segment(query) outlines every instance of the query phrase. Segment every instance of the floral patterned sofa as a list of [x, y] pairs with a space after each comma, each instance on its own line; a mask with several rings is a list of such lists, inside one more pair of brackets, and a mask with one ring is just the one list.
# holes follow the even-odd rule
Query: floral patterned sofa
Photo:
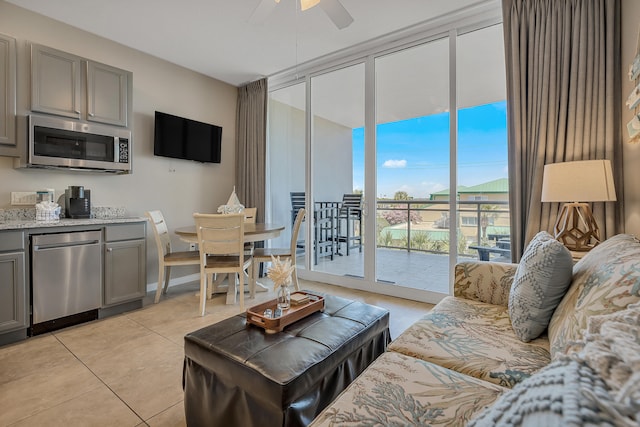
[[[600, 425], [615, 417], [623, 417], [622, 425], [637, 425], [640, 412], [640, 386], [628, 384], [633, 375], [635, 384], [640, 383], [640, 242], [631, 235], [617, 235], [600, 244], [569, 269], [568, 290], [562, 294], [545, 333], [529, 342], [522, 342], [515, 334], [509, 314], [509, 298], [518, 265], [488, 262], [461, 262], [455, 269], [454, 296], [446, 297], [429, 313], [409, 328], [390, 344], [388, 351], [381, 356], [314, 420], [312, 426], [369, 426], [440, 425], [461, 426], [469, 424], [491, 425]], [[625, 327], [633, 330], [619, 349], [612, 348], [612, 336], [619, 337], [619, 332], [600, 333], [599, 325], [620, 311]], [[587, 344], [589, 340], [600, 343], [609, 350], [593, 368], [586, 361], [593, 352]], [[612, 363], [617, 365], [617, 383], [610, 383], [609, 378], [614, 370]], [[635, 349], [622, 356], [620, 348]], [[627, 387], [625, 396], [618, 392], [622, 386]], [[580, 395], [581, 389], [595, 389]], [[567, 379], [557, 373], [567, 373]]]

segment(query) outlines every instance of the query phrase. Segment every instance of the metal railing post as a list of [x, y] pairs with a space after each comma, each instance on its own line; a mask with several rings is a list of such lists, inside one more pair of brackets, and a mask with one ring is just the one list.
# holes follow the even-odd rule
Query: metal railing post
[[407, 251], [411, 253], [411, 214], [410, 216], [411, 211], [410, 202], [408, 201], [406, 202], [407, 206]]

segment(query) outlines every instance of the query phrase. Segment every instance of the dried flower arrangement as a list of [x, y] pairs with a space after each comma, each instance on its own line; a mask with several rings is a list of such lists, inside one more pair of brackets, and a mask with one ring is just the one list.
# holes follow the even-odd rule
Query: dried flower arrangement
[[281, 261], [280, 257], [274, 258], [276, 257], [271, 256], [272, 260], [272, 265], [267, 271], [267, 277], [271, 279], [274, 283], [274, 290], [281, 286], [288, 286], [291, 282], [291, 275], [296, 267], [292, 265], [290, 258], [287, 258], [283, 261]]

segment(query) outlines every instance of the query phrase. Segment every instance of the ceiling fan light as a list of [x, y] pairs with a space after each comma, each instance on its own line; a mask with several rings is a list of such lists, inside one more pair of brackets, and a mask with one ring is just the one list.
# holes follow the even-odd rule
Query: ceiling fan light
[[304, 11], [313, 7], [317, 5], [320, 1], [321, 0], [300, 0], [301, 8], [302, 11]]

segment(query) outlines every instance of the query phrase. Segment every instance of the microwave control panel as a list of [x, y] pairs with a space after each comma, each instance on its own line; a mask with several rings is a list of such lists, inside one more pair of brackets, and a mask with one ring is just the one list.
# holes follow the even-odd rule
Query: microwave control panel
[[129, 140], [125, 138], [119, 138], [118, 162], [121, 163], [129, 163]]

